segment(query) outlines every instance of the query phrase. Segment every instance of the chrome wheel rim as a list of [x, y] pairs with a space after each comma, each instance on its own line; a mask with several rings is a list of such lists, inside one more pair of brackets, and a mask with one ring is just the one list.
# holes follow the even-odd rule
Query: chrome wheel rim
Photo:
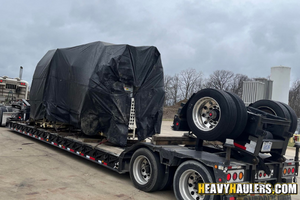
[[180, 176], [179, 183], [179, 187], [180, 193], [183, 198], [183, 199], [190, 200], [203, 200], [205, 196], [206, 195], [202, 195], [198, 194], [198, 183], [202, 183], [204, 182], [202, 177], [197, 171], [190, 169], [188, 170], [187, 170]]
[[142, 155], [139, 155], [135, 160], [133, 164], [133, 175], [135, 179], [140, 185], [144, 185], [148, 183], [148, 182], [151, 177], [152, 172], [152, 168], [150, 162], [148, 158]]
[[209, 131], [213, 129], [218, 125], [219, 121], [221, 118], [221, 110], [219, 105], [217, 101], [214, 99], [210, 97], [203, 97], [198, 100], [195, 104], [192, 111], [192, 117], [194, 122], [198, 129], [202, 130], [203, 131]]

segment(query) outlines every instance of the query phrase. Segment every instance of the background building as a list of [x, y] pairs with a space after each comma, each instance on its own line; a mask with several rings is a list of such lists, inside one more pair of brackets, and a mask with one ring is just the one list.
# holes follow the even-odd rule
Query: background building
[[271, 69], [271, 73], [270, 80], [269, 80], [265, 78], [255, 78], [254, 81], [244, 81], [243, 84], [243, 90], [242, 99], [246, 105], [247, 106], [251, 103], [252, 103], [261, 99], [266, 99], [278, 101], [288, 104], [289, 93], [290, 75], [291, 68], [289, 67], [277, 66], [279, 67], [272, 67]]

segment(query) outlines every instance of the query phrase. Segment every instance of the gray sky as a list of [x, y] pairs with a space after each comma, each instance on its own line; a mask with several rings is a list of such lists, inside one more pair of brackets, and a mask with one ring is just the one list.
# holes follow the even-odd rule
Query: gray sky
[[206, 77], [215, 70], [222, 69], [244, 74], [250, 77], [266, 77], [270, 75], [270, 67], [280, 65], [292, 67], [291, 75], [292, 80], [300, 78], [300, 1], [296, 0], [282, 1], [254, 0], [250, 1], [238, 0], [231, 1], [227, 0], [216, 1], [196, 0], [143, 1], [139, 0], [100, 1], [94, 0], [83, 1], [75, 0], [28, 1], [0, 0], [0, 76], [6, 75], [12, 77], [17, 77], [19, 73], [19, 65], [24, 67], [23, 79], [31, 83], [35, 67], [38, 62], [47, 51], [51, 49], [69, 47], [96, 41], [103, 41], [118, 44], [127, 44], [139, 46], [153, 45], [157, 47], [161, 53], [165, 73], [172, 75], [186, 68], [195, 68], [203, 72]]

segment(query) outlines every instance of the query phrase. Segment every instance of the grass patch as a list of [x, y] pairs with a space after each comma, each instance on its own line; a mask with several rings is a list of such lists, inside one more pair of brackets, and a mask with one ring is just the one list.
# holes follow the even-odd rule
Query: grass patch
[[288, 146], [290, 147], [294, 147], [294, 144], [296, 143], [292, 142], [289, 141]]

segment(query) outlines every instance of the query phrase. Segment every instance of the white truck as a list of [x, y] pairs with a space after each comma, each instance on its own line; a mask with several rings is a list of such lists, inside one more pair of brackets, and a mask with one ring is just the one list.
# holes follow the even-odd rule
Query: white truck
[[13, 104], [15, 104], [23, 99], [28, 99], [28, 93], [29, 85], [27, 81], [23, 80], [22, 79], [22, 74], [23, 68], [21, 65], [20, 70], [20, 74], [18, 78], [10, 78], [6, 76], [0, 76], [0, 126], [5, 126], [7, 118], [11, 117], [15, 114], [16, 114], [17, 110], [12, 107]]

